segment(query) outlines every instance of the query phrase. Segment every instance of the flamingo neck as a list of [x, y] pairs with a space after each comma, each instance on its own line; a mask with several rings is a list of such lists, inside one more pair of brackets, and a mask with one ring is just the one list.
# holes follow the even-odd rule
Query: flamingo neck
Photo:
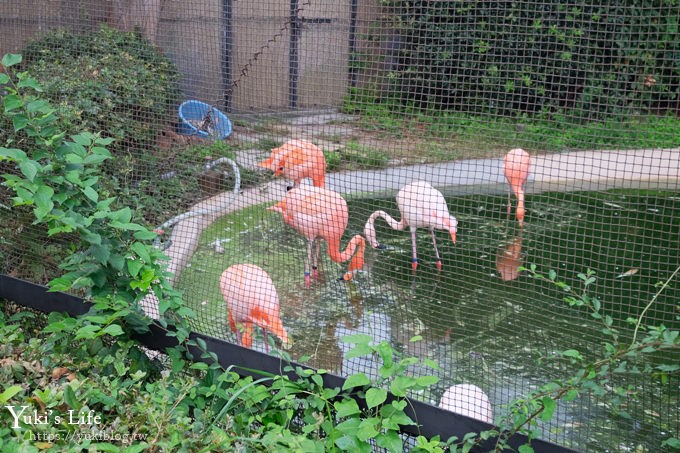
[[328, 253], [331, 259], [335, 262], [339, 263], [343, 263], [349, 260], [354, 254], [360, 242], [357, 238], [360, 238], [363, 243], [363, 237], [356, 235], [350, 240], [344, 250], [340, 252], [340, 242], [339, 238], [326, 239], [328, 244]]
[[325, 172], [320, 172], [312, 177], [312, 181], [314, 186], [319, 187], [325, 187]]
[[383, 210], [377, 210], [368, 219], [364, 229], [364, 233], [371, 246], [375, 248], [379, 245], [376, 235], [374, 223], [378, 218], [382, 217], [393, 230], [402, 231], [406, 228], [406, 222], [404, 218], [399, 221], [396, 220]]
[[521, 188], [518, 192], [517, 196], [518, 200], [518, 204], [516, 210], [516, 216], [521, 227], [523, 225], [523, 221], [525, 214], [525, 196], [524, 192]]

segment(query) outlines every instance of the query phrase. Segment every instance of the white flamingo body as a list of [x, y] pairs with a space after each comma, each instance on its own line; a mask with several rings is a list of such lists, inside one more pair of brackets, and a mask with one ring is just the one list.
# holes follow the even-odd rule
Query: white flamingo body
[[492, 424], [493, 420], [492, 410], [489, 398], [482, 389], [475, 385], [471, 384], [459, 384], [448, 388], [440, 400], [439, 407], [463, 415]]
[[364, 229], [364, 234], [373, 248], [385, 248], [377, 241], [374, 224], [377, 218], [382, 217], [393, 230], [402, 231], [408, 226], [410, 228], [412, 243], [412, 268], [417, 269], [416, 228], [426, 228], [430, 230], [437, 259], [437, 267], [441, 269], [441, 259], [437, 248], [434, 229], [445, 230], [449, 232], [454, 243], [456, 243], [457, 221], [449, 212], [444, 196], [427, 182], [417, 181], [404, 186], [398, 193], [396, 199], [402, 218], [398, 221], [382, 210], [376, 211], [369, 217]]

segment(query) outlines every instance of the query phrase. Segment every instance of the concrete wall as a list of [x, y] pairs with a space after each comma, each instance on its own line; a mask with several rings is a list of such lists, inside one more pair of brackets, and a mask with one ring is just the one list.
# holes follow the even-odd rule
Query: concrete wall
[[[232, 24], [231, 57], [228, 61], [225, 39], [226, 21], [223, 10], [223, 0], [162, 0], [160, 21], [156, 43], [176, 64], [183, 76], [182, 89], [187, 98], [195, 98], [220, 106], [224, 105], [225, 90], [232, 86], [223, 76], [225, 68], [231, 66], [231, 76], [236, 83], [231, 94], [231, 108], [236, 111], [274, 111], [291, 110], [290, 49], [291, 35], [290, 0], [232, 1], [233, 15]], [[337, 107], [341, 104], [348, 87], [350, 0], [299, 0], [298, 70], [296, 108]], [[0, 3], [0, 53], [19, 52], [27, 41], [48, 30], [60, 27], [84, 30], [111, 19], [112, 0], [5, 0]]]
[[289, 109], [289, 57], [290, 27], [289, 23], [290, 5], [289, 0], [270, 0], [266, 2], [247, 2], [237, 1], [233, 2], [234, 8], [233, 29], [232, 34], [233, 40], [232, 79], [237, 82], [233, 90], [233, 109], [251, 111]]
[[105, 19], [107, 15], [106, 2], [85, 2], [81, 0], [1, 0], [0, 5], [0, 56], [9, 53], [19, 53], [27, 41], [50, 30], [61, 27], [68, 27], [76, 30], [88, 28]]
[[[245, 2], [234, 2], [234, 11], [232, 77], [237, 82], [234, 90], [233, 109], [255, 110], [291, 108], [290, 73], [291, 41], [290, 0], [271, 0], [267, 3]], [[317, 0], [308, 5], [300, 2], [298, 51], [297, 108], [340, 106], [347, 89], [347, 73], [349, 53], [350, 0], [335, 1]]]
[[181, 88], [187, 99], [198, 99], [217, 106], [221, 105], [224, 97], [222, 91], [221, 65], [224, 57], [222, 49], [222, 35], [223, 27], [220, 16], [221, 12], [221, 0], [166, 0], [163, 4], [158, 35], [158, 44], [169, 58], [173, 60], [182, 75]]

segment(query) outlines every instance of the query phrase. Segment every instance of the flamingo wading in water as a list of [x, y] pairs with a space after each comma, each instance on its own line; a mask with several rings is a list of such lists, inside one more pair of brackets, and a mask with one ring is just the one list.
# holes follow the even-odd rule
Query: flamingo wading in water
[[[343, 280], [350, 280], [355, 272], [364, 267], [365, 240], [359, 233], [351, 238], [344, 251], [339, 251], [341, 238], [346, 228], [348, 221], [348, 210], [346, 202], [337, 192], [323, 188], [311, 186], [299, 186], [287, 192], [283, 200], [268, 209], [281, 214], [285, 223], [295, 229], [307, 239], [308, 243], [304, 275], [307, 288], [311, 285], [311, 275], [316, 276], [320, 243], [317, 243], [316, 252], [312, 258], [314, 242], [319, 239], [326, 240], [328, 253], [333, 262], [342, 263], [350, 260], [349, 269], [343, 276]], [[310, 263], [313, 273], [310, 275]]]
[[[522, 227], [525, 214], [525, 192], [524, 188], [529, 174], [531, 162], [530, 155], [524, 150], [520, 148], [509, 150], [504, 159], [504, 175], [510, 186], [511, 190], [517, 198], [518, 202], [516, 210], [516, 216], [520, 226]], [[508, 206], [507, 211], [509, 216], [511, 210], [511, 206], [510, 193], [508, 193]]]
[[326, 164], [325, 157], [321, 149], [309, 141], [303, 140], [291, 140], [279, 147], [272, 149], [270, 156], [265, 160], [258, 163], [258, 166], [265, 168], [274, 172], [275, 176], [283, 175], [286, 178], [293, 180], [294, 184], [289, 189], [299, 185], [302, 179], [307, 178], [311, 178], [314, 186], [319, 187], [324, 187], [325, 183]]
[[[228, 321], [231, 329], [236, 335], [240, 345], [251, 348], [253, 339], [254, 327], [258, 325], [263, 331], [266, 351], [268, 352], [267, 332], [270, 332], [279, 337], [286, 348], [289, 344], [288, 336], [280, 317], [279, 298], [275, 287], [269, 275], [261, 268], [252, 264], [236, 264], [226, 269], [220, 276], [220, 288], [228, 309]], [[242, 325], [242, 332], [237, 326]]]
[[366, 238], [373, 248], [386, 248], [377, 241], [374, 223], [377, 218], [382, 217], [392, 229], [402, 231], [408, 226], [410, 227], [412, 246], [412, 269], [416, 270], [418, 263], [416, 244], [416, 228], [429, 228], [433, 243], [437, 260], [437, 268], [441, 270], [442, 264], [436, 242], [434, 229], [448, 230], [454, 245], [456, 241], [457, 223], [456, 218], [450, 215], [444, 196], [427, 182], [417, 181], [404, 186], [398, 193], [396, 199], [402, 218], [399, 222], [382, 210], [375, 211], [369, 218], [365, 226], [364, 231]]

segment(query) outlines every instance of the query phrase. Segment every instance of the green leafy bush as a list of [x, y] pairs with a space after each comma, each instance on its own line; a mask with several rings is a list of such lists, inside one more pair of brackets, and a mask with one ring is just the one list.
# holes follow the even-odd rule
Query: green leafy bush
[[123, 32], [107, 27], [103, 27], [97, 31], [78, 34], [62, 30], [51, 32], [28, 44], [23, 52], [24, 61], [21, 69], [27, 71], [38, 80], [44, 91], [44, 97], [57, 108], [58, 115], [69, 124], [68, 133], [87, 131], [96, 132], [103, 131], [116, 141], [111, 147], [112, 154], [135, 153], [152, 147], [161, 128], [177, 105], [179, 93], [178, 84], [179, 74], [173, 63], [140, 35], [134, 32]]
[[[160, 132], [167, 126], [169, 118], [176, 119], [176, 108], [179, 98], [179, 74], [173, 63], [137, 32], [124, 32], [103, 26], [98, 30], [79, 34], [64, 30], [52, 31], [27, 45], [19, 69], [37, 80], [42, 89], [41, 98], [54, 106], [57, 120], [53, 126], [68, 135], [83, 132], [102, 133], [105, 137], [115, 139], [108, 147], [114, 158], [104, 162], [100, 189], [103, 196], [116, 195], [122, 205], [135, 207], [149, 225], [158, 225], [187, 207], [198, 198], [196, 191], [176, 190], [177, 180], [168, 181], [159, 179], [164, 170], [158, 168], [158, 163], [163, 157], [156, 143]], [[14, 127], [5, 119], [0, 136], [0, 142], [24, 140], [29, 147], [35, 137], [26, 136], [23, 130], [16, 131], [12, 139], [8, 134]]]
[[438, 110], [509, 115], [565, 110], [585, 120], [680, 109], [680, 67], [677, 62], [680, 51], [676, 0], [660, 2], [653, 0], [619, 2], [615, 5], [558, 0], [542, 2], [413, 1], [392, 0], [382, 2], [386, 12], [376, 29], [391, 50], [384, 63], [384, 82], [352, 94], [359, 103], [367, 91], [387, 89], [388, 93], [374, 92], [375, 96], [394, 100], [398, 104]]

